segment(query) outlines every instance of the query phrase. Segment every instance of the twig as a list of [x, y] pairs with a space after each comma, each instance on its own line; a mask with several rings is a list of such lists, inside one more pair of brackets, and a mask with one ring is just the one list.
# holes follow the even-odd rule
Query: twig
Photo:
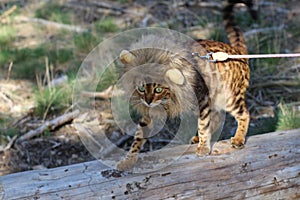
[[17, 136], [19, 135], [15, 135], [9, 142], [5, 147], [3, 151], [7, 151], [8, 150], [12, 147], [14, 143], [17, 139]]
[[11, 72], [13, 66], [13, 62], [10, 62], [8, 70], [7, 79], [5, 80], [9, 81]]
[[113, 88], [113, 86], [108, 87], [106, 90], [105, 90], [101, 92], [93, 92], [83, 91], [82, 90], [81, 95], [85, 97], [96, 98], [109, 99], [111, 96]]
[[32, 118], [32, 110], [30, 110], [25, 114], [27, 115], [25, 115], [19, 119], [17, 119], [13, 124], [12, 122], [11, 127], [13, 127], [22, 126]]
[[34, 130], [32, 130], [28, 132], [22, 136], [17, 140], [17, 143], [19, 143], [25, 140], [27, 140], [42, 133], [46, 130], [49, 129], [49, 130], [53, 130], [57, 127], [62, 125], [72, 120], [80, 113], [79, 110], [78, 110], [73, 111], [73, 112], [65, 114], [54, 119], [50, 121], [45, 122], [43, 125]]
[[0, 17], [0, 21], [1, 21], [6, 18], [14, 12], [17, 8], [17, 6], [15, 5], [13, 6], [2, 14]]
[[10, 97], [10, 95], [9, 95], [4, 92], [0, 91], [0, 98], [1, 98], [6, 102], [9, 104], [9, 109], [11, 109], [13, 107], [14, 103], [12, 99]]
[[248, 98], [253, 99], [253, 100], [255, 103], [256, 104], [263, 106], [271, 106], [275, 104], [272, 102], [265, 101], [261, 99], [259, 99], [254, 96], [249, 92], [246, 93], [246, 94]]
[[23, 16], [16, 18], [17, 21], [24, 22], [29, 22], [42, 24], [46, 26], [49, 26], [61, 29], [65, 29], [71, 31], [79, 32], [79, 33], [83, 32], [87, 32], [89, 30], [85, 29], [84, 29], [78, 26], [63, 24], [55, 22], [42, 19], [38, 18], [31, 18]]

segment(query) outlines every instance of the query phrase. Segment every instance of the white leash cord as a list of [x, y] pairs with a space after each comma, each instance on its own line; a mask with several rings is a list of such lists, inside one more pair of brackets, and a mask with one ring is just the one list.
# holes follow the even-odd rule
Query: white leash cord
[[204, 56], [200, 56], [199, 53], [195, 52], [193, 52], [192, 55], [196, 55], [200, 57], [201, 58], [206, 59], [211, 62], [221, 61], [225, 61], [228, 59], [238, 59], [261, 58], [275, 58], [294, 57], [300, 57], [300, 53], [286, 54], [260, 54], [242, 55], [230, 55], [226, 53], [222, 52], [211, 52], [207, 54]]

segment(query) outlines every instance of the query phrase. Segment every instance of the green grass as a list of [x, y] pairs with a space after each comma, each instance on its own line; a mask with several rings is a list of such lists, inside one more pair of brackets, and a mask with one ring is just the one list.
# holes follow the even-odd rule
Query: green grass
[[[84, 54], [88, 53], [102, 41], [102, 37], [104, 33], [108, 33], [120, 31], [119, 30], [118, 26], [114, 23], [113, 18], [109, 17], [104, 19], [96, 21], [93, 26], [93, 31], [81, 33], [73, 33], [73, 42], [75, 46], [75, 51], [80, 54]], [[56, 3], [52, 3], [44, 6], [39, 9], [35, 12], [35, 17], [42, 18], [48, 20], [66, 24], [71, 24], [71, 16], [72, 18], [71, 12], [67, 11], [63, 6]], [[69, 32], [64, 34], [70, 34]]]
[[14, 40], [16, 35], [16, 31], [12, 26], [4, 25], [2, 26], [0, 26], [0, 50], [2, 50], [8, 47]]
[[47, 54], [47, 57], [48, 55], [50, 61], [58, 63], [65, 63], [73, 59], [74, 59], [73, 50], [71, 49], [58, 49], [54, 50], [50, 50]]
[[247, 12], [241, 11], [243, 12], [235, 13], [235, 19], [237, 23], [242, 30], [249, 29], [249, 27], [252, 27], [255, 23], [259, 22], [257, 20], [253, 19], [249, 12]]
[[59, 87], [50, 87], [40, 88], [35, 92], [35, 96], [37, 105], [34, 111], [37, 116], [44, 119], [48, 116], [51, 115], [57, 114], [62, 112], [66, 109], [69, 108], [72, 103], [72, 89], [71, 85], [67, 85], [69, 84]]
[[45, 120], [49, 115], [53, 115], [58, 114], [63, 112], [67, 109], [71, 107], [72, 103], [72, 94], [75, 77], [68, 77], [68, 81], [64, 84], [59, 86], [55, 86], [49, 85], [55, 75], [51, 67], [51, 64], [49, 64], [49, 60], [46, 59], [44, 76], [36, 76], [37, 80], [37, 88], [35, 93], [36, 105], [34, 112], [37, 116]]
[[280, 109], [279, 114], [277, 126], [276, 130], [288, 130], [300, 128], [300, 111], [296, 109], [297, 108], [292, 106], [286, 105], [281, 103], [279, 106]]
[[100, 36], [97, 37], [95, 36], [90, 32], [87, 32], [83, 33], [75, 33], [73, 37], [73, 41], [76, 48], [76, 51], [82, 53], [88, 53], [102, 41], [102, 37]]
[[[5, 137], [7, 136], [12, 137], [18, 133], [18, 131], [13, 127], [11, 127], [11, 123], [15, 120], [12, 117], [4, 115], [0, 113], [0, 136]], [[0, 143], [1, 145], [1, 141]]]
[[118, 26], [114, 23], [112, 18], [108, 18], [95, 22], [95, 29], [97, 33], [104, 33], [115, 32], [119, 31], [119, 30]]
[[[100, 36], [96, 37], [91, 33], [75, 33], [77, 34], [69, 33], [64, 33], [70, 35], [67, 37], [71, 39], [71, 45], [67, 47], [58, 48], [58, 45], [56, 43], [46, 44], [42, 44], [38, 46], [29, 48], [28, 47], [22, 48], [15, 48], [12, 44], [16, 36], [15, 30], [10, 26], [2, 26], [0, 29], [0, 69], [6, 71], [11, 63], [13, 64], [11, 74], [11, 78], [16, 78], [35, 79], [36, 74], [40, 74], [44, 72], [45, 62], [46, 56], [49, 60], [49, 63], [53, 64], [54, 68], [59, 67], [64, 64], [68, 65], [67, 70], [76, 71], [77, 71], [80, 64], [78, 54], [86, 56], [95, 46], [97, 46], [102, 39]], [[74, 46], [72, 46], [72, 40], [73, 38]], [[66, 73], [70, 73], [69, 71]]]
[[44, 62], [40, 59], [45, 56], [45, 54], [44, 49], [40, 48], [33, 49], [29, 49], [25, 48], [26, 49], [10, 49], [1, 52], [0, 61], [0, 66], [5, 67], [7, 67], [10, 62], [14, 63], [13, 64], [12, 76], [15, 78], [31, 78], [35, 76], [35, 73], [39, 71], [42, 67]]
[[103, 73], [101, 77], [97, 86], [96, 91], [102, 91], [112, 85], [116, 83], [118, 79], [119, 75], [119, 67], [115, 65], [112, 65], [106, 69]]
[[15, 35], [14, 29], [8, 26], [6, 27], [0, 27], [0, 69], [6, 71], [11, 63], [13, 64], [11, 74], [11, 78], [17, 78], [34, 79], [37, 74], [41, 74], [44, 72], [45, 64], [45, 58], [48, 57], [49, 61], [54, 67], [54, 69], [63, 65], [67, 65], [66, 73], [74, 73], [71, 71], [77, 71], [81, 61], [79, 59], [83, 56], [85, 57], [89, 52], [101, 42], [102, 38], [101, 36], [95, 36], [91, 32], [85, 33], [70, 33], [71, 43], [72, 45], [72, 38], [74, 46], [58, 48], [56, 44], [42, 44], [38, 46], [29, 48], [17, 48], [12, 46], [12, 42], [14, 41]]
[[35, 17], [38, 18], [46, 19], [47, 20], [65, 24], [71, 24], [71, 12], [67, 11], [63, 6], [56, 3], [49, 3], [51, 4], [47, 4], [40, 8], [35, 11]]
[[17, 134], [18, 134], [19, 130], [15, 129], [17, 128], [8, 127], [6, 128], [0, 128], [0, 133], [1, 133], [0, 135], [3, 136], [7, 136], [11, 137], [11, 138]]
[[228, 41], [227, 34], [224, 30], [223, 28], [216, 28], [218, 27], [214, 28], [215, 29], [211, 32], [209, 40], [210, 39], [212, 39], [212, 40], [225, 42]]
[[45, 58], [48, 57], [51, 64], [57, 65], [62, 64], [74, 59], [73, 50], [69, 49], [52, 49], [45, 46], [41, 46], [34, 48], [10, 49], [4, 50], [0, 52], [0, 67], [4, 68], [8, 66], [10, 62], [13, 62], [12, 77], [15, 78], [25, 78], [30, 79], [34, 78], [36, 74], [42, 73], [44, 70], [45, 62]]
[[[54, 36], [60, 40], [67, 41], [71, 45], [66, 44], [65, 46], [58, 48], [58, 41], [53, 43], [44, 44], [34, 47], [17, 48], [12, 45], [17, 35], [12, 25], [5, 25], [0, 27], [0, 69], [6, 71], [12, 62], [11, 78], [17, 78], [34, 79], [36, 75], [43, 73], [45, 64], [45, 58], [49, 58], [49, 63], [53, 64], [54, 68], [63, 64], [68, 65], [67, 70], [76, 71], [80, 65], [79, 60], [88, 53], [102, 41], [103, 34], [109, 32], [115, 32], [119, 30], [116, 24], [115, 25], [112, 18], [106, 18], [98, 21], [94, 24], [91, 32], [79, 33], [66, 32], [58, 31]], [[58, 3], [51, 3], [49, 4], [43, 4], [40, 8], [35, 11], [35, 17], [67, 24], [71, 23], [72, 12], [70, 12], [64, 7]], [[67, 73], [72, 73], [74, 72], [64, 71]]]

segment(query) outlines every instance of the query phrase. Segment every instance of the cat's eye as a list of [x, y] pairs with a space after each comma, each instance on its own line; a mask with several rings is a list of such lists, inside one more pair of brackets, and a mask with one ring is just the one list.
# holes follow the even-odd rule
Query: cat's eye
[[155, 89], [155, 93], [161, 93], [163, 90], [163, 88], [161, 87], [156, 87]]
[[145, 88], [142, 86], [138, 86], [137, 88], [139, 92], [145, 92]]

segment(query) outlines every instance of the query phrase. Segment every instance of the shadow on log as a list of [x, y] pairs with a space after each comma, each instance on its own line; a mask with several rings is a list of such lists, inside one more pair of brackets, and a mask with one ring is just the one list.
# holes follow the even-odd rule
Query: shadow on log
[[[283, 131], [249, 137], [245, 148], [240, 150], [228, 150], [229, 141], [219, 141], [214, 147], [220, 154], [199, 158], [194, 154], [196, 146], [190, 146], [186, 152], [175, 162], [170, 166], [151, 172], [135, 174], [123, 173], [110, 169], [99, 162], [95, 161], [51, 169], [30, 171], [7, 175], [1, 177], [0, 199], [70, 199], [74, 200], [78, 199], [184, 199], [188, 198], [197, 199], [300, 199], [300, 129], [289, 131]], [[161, 151], [166, 157], [174, 155], [173, 150]], [[175, 148], [175, 152], [182, 148], [186, 150], [186, 146], [179, 146]]]

